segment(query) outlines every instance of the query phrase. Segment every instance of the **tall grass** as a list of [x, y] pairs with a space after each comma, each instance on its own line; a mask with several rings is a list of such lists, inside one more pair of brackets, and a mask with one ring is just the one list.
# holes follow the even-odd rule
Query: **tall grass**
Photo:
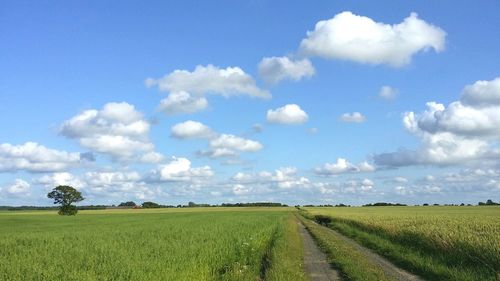
[[430, 280], [498, 280], [500, 269], [500, 207], [369, 207], [365, 208], [306, 208], [313, 215], [329, 215], [332, 219], [331, 227], [373, 249], [405, 268]]
[[[294, 262], [301, 259], [300, 253], [273, 246], [283, 244], [289, 229], [288, 221], [290, 214], [289, 209], [270, 209], [264, 210], [255, 208], [242, 210], [213, 209], [201, 209], [182, 212], [176, 210], [168, 211], [126, 211], [122, 212], [90, 211], [82, 212], [76, 217], [54, 216], [52, 212], [14, 214], [4, 213], [0, 214], [0, 280], [250, 280], [254, 281], [264, 278], [273, 267], [280, 273], [280, 262]], [[265, 278], [269, 280], [288, 280], [277, 278]]]

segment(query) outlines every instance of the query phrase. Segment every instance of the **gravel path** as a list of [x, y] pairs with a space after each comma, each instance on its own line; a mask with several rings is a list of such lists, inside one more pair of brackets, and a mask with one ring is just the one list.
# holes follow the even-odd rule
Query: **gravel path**
[[[398, 281], [423, 281], [425, 280], [396, 266], [386, 259], [369, 249], [359, 244], [353, 240], [341, 234], [336, 231], [326, 227], [322, 226], [329, 231], [329, 232], [361, 252], [370, 260], [375, 264], [379, 266], [388, 276], [393, 278]], [[325, 280], [329, 280], [329, 279], [323, 279]], [[337, 280], [336, 278], [332, 280]], [[319, 280], [324, 280], [322, 279], [318, 279]]]
[[316, 244], [312, 237], [309, 233], [301, 223], [299, 223], [299, 227], [300, 233], [303, 239], [304, 255], [304, 262], [305, 270], [311, 281], [334, 281], [341, 280], [339, 273], [331, 267], [328, 261], [327, 257], [319, 248]]

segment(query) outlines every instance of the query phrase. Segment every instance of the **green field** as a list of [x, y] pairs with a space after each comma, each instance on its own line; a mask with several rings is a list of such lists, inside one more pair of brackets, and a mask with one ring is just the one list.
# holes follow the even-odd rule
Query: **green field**
[[396, 264], [429, 280], [498, 280], [500, 269], [500, 207], [496, 206], [487, 207], [369, 207], [347, 208], [304, 208], [309, 215], [326, 215], [332, 218], [330, 227], [372, 249], [396, 263]]
[[[304, 275], [301, 266], [302, 250], [294, 219], [287, 208], [259, 209], [193, 208], [185, 209], [82, 211], [75, 217], [58, 216], [55, 212], [0, 212], [0, 280], [253, 280], [288, 280], [287, 276], [300, 281]], [[284, 241], [296, 241], [293, 246]]]
[[331, 264], [348, 280], [392, 280], [358, 251], [308, 219], [320, 214], [329, 216], [332, 220], [330, 227], [386, 257], [397, 265], [429, 280], [497, 280], [500, 269], [500, 207], [364, 207], [342, 208], [306, 208], [299, 212], [293, 208], [218, 208], [146, 209], [80, 211], [76, 217], [60, 216], [54, 211], [32, 211], [0, 212], [0, 280], [267, 280], [307, 280], [303, 265], [302, 241], [298, 231], [297, 219], [302, 220], [323, 250], [329, 255]]

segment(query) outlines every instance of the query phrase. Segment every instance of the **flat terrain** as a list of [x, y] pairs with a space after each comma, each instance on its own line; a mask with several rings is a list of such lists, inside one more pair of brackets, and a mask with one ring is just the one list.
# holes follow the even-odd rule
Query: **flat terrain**
[[304, 242], [304, 264], [305, 270], [311, 281], [336, 281], [341, 280], [340, 275], [336, 270], [331, 267], [328, 261], [326, 254], [322, 252], [316, 244], [314, 240], [309, 233], [301, 223], [299, 229]]
[[433, 206], [431, 207], [368, 207], [346, 208], [305, 208], [307, 216], [325, 215], [331, 218], [329, 227], [384, 256], [397, 265], [428, 280], [497, 280], [500, 276], [500, 206], [463, 207]]
[[[298, 211], [294, 208], [199, 208], [80, 211], [76, 217], [58, 216], [55, 211], [42, 211], [0, 212], [0, 280], [221, 280], [357, 280], [361, 281], [406, 280], [497, 280], [500, 269], [500, 207], [354, 207], [350, 208], [306, 208]], [[324, 227], [314, 222], [316, 214], [327, 216], [331, 221]]]
[[292, 240], [299, 235], [295, 228], [294, 218], [288, 208], [229, 208], [188, 209], [83, 211], [74, 217], [59, 216], [54, 212], [4, 212], [0, 214], [0, 280], [253, 280], [285, 280], [282, 276], [299, 276], [293, 278], [299, 281], [303, 273], [301, 266], [302, 255], [300, 242], [297, 250], [286, 246], [285, 240]]

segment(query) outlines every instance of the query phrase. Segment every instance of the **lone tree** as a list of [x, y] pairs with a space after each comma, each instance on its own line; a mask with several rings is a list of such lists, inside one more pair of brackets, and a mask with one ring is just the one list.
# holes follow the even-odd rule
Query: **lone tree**
[[54, 204], [61, 204], [58, 214], [61, 215], [76, 215], [78, 211], [76, 206], [70, 204], [84, 200], [80, 192], [73, 187], [64, 185], [60, 185], [55, 188], [49, 193], [48, 192], [47, 197], [54, 200]]

